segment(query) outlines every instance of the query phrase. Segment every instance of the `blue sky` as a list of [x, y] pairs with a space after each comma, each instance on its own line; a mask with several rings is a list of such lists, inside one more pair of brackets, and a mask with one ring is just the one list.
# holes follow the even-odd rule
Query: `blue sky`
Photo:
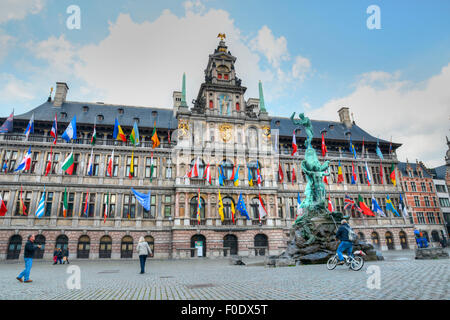
[[[180, 90], [182, 72], [187, 72], [188, 101], [194, 98], [201, 83], [208, 56], [217, 44], [216, 33], [226, 32], [229, 49], [238, 59], [236, 71], [247, 88], [247, 97], [257, 97], [257, 80], [263, 80], [267, 108], [271, 114], [289, 116], [292, 112], [306, 111], [316, 118], [338, 120], [337, 110], [345, 104], [351, 109], [357, 123], [375, 135], [403, 143], [399, 156], [401, 160], [418, 158], [430, 165], [442, 165], [446, 149], [445, 140], [449, 128], [450, 100], [447, 92], [450, 56], [450, 1], [254, 1], [127, 1], [123, 0], [107, 1], [18, 0], [0, 2], [0, 48], [0, 116], [7, 116], [14, 107], [16, 115], [25, 112], [45, 101], [50, 88], [57, 81], [66, 81], [70, 87], [68, 101], [97, 101], [170, 108], [172, 90]], [[66, 26], [67, 6], [77, 4], [81, 11], [81, 30], [69, 30]], [[368, 30], [366, 7], [378, 4], [381, 12], [381, 30]], [[432, 120], [424, 120], [418, 115], [425, 111]], [[426, 144], [428, 148], [418, 148], [416, 144]]]

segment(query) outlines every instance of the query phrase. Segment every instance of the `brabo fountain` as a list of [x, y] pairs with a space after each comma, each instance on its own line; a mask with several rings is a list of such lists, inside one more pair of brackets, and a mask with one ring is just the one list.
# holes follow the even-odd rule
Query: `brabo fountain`
[[[294, 119], [295, 113], [293, 113], [291, 119], [295, 125], [302, 125], [305, 129], [307, 137], [305, 144], [306, 149], [305, 154], [305, 159], [301, 162], [301, 167], [307, 178], [307, 184], [305, 190], [305, 197], [300, 206], [303, 210], [303, 214], [299, 215], [295, 221], [290, 232], [290, 239], [287, 244], [287, 249], [279, 256], [269, 256], [266, 260], [266, 265], [271, 266], [281, 266], [307, 264], [326, 263], [329, 257], [335, 254], [338, 244], [335, 235], [339, 224], [343, 218], [349, 220], [350, 216], [345, 216], [340, 212], [329, 212], [327, 206], [327, 197], [325, 185], [323, 181], [323, 177], [329, 175], [328, 170], [329, 162], [326, 161], [321, 164], [314, 149], [311, 144], [313, 136], [313, 131], [312, 124], [309, 118], [305, 117], [303, 113], [299, 115], [299, 120]], [[354, 250], [363, 250], [367, 255], [367, 260], [376, 260], [376, 253], [372, 245], [357, 240], [354, 246]]]

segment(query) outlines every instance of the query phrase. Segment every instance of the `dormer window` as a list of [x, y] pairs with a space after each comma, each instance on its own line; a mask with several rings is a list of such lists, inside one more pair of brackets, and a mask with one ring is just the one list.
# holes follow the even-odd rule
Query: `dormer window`
[[332, 124], [330, 124], [329, 127], [330, 130], [333, 130], [334, 129], [334, 125]]
[[67, 118], [67, 113], [65, 112], [61, 112], [60, 114], [60, 118], [65, 119], [63, 118]]
[[222, 74], [220, 72], [218, 75], [218, 79], [222, 79]]
[[280, 122], [278, 119], [275, 123], [278, 128], [280, 126]]
[[99, 121], [103, 121], [104, 120], [104, 116], [102, 115], [97, 115], [97, 120]]
[[124, 114], [124, 109], [123, 108], [119, 108], [118, 111], [119, 114], [122, 115]]
[[134, 117], [134, 122], [139, 123], [140, 119], [136, 117], [135, 119]]
[[155, 118], [157, 117], [157, 111], [152, 111], [152, 117]]
[[229, 75], [228, 74], [224, 74], [224, 80], [229, 80]]
[[84, 113], [88, 112], [89, 108], [88, 106], [84, 106], [82, 107], [83, 111], [84, 112], [86, 112]]

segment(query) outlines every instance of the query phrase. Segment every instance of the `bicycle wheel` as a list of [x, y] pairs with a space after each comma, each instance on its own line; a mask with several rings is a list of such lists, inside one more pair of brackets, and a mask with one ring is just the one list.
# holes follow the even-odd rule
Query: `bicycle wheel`
[[360, 270], [363, 266], [364, 264], [364, 260], [363, 258], [359, 256], [355, 256], [352, 260], [350, 264], [350, 268], [355, 271], [356, 271]]
[[335, 269], [335, 268], [337, 264], [337, 258], [338, 257], [334, 256], [330, 258], [329, 259], [327, 262], [327, 268], [328, 270], [332, 270]]

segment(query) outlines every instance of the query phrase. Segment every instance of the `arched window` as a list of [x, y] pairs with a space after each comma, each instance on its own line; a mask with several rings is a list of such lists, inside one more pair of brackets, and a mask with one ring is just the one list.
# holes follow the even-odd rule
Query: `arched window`
[[408, 249], [407, 237], [405, 232], [404, 231], [400, 231], [399, 233], [399, 237], [402, 249]]
[[439, 234], [437, 230], [432, 230], [431, 235], [433, 243], [434, 242], [440, 242], [440, 238]]
[[259, 167], [259, 172], [261, 176], [261, 181], [262, 183], [261, 165], [259, 162], [260, 161], [250, 161], [247, 165], [247, 166], [250, 170], [252, 178], [253, 184], [255, 187], [257, 184], [257, 173]]
[[[225, 236], [223, 240], [223, 247], [226, 248], [230, 248], [229, 250], [229, 254], [232, 255], [237, 255], [238, 253], [238, 240], [236, 236], [231, 234], [229, 234]], [[224, 256], [228, 255], [227, 254], [227, 250], [224, 250]]]
[[112, 240], [110, 236], [106, 235], [100, 239], [99, 256], [99, 258], [111, 258], [112, 246]]
[[391, 232], [387, 231], [385, 234], [386, 244], [389, 250], [393, 250], [395, 249], [394, 247], [394, 243], [393, 236]]
[[[252, 218], [259, 221], [259, 203], [260, 205], [259, 199], [258, 197], [254, 197], [251, 201], [251, 205], [250, 203], [251, 208], [251, 212]], [[263, 204], [267, 211], [267, 209], [266, 204], [265, 204], [263, 199], [261, 198], [263, 202]], [[266, 217], [261, 217], [261, 220], [268, 218]]]
[[232, 176], [234, 165], [230, 160], [226, 159], [227, 160], [223, 160], [221, 164], [223, 169], [223, 173], [224, 173], [226, 179], [230, 179], [231, 175]]
[[365, 237], [364, 233], [360, 232], [358, 232], [358, 238], [362, 241], [366, 240], [365, 239]]
[[[202, 235], [197, 234], [191, 237], [191, 248], [196, 248], [197, 250], [197, 256], [200, 257], [206, 257], [206, 238]], [[191, 251], [191, 257], [194, 257], [195, 255], [194, 251], [192, 249]]]
[[257, 148], [258, 144], [258, 138], [257, 129], [253, 127], [249, 127], [247, 131], [247, 145], [249, 149]]
[[22, 243], [22, 237], [19, 235], [14, 235], [10, 237], [8, 246], [7, 255], [6, 259], [11, 260], [13, 260], [18, 259], [21, 251]]
[[152, 255], [153, 258], [155, 253], [154, 248], [154, 238], [151, 236], [149, 235], [144, 237], [145, 241], [147, 242], [153, 253], [153, 257]]
[[372, 243], [374, 247], [379, 249], [380, 248], [380, 244], [379, 237], [378, 233], [374, 231], [374, 232], [371, 233], [371, 237]]
[[[236, 207], [236, 206], [232, 198], [228, 197], [226, 197], [222, 199], [224, 210], [223, 208], [224, 218], [223, 224], [230, 223], [230, 220], [232, 224], [232, 217], [231, 204], [235, 205], [235, 209]], [[236, 220], [236, 217], [235, 218]]]
[[79, 238], [78, 243], [77, 254], [77, 258], [82, 259], [87, 259], [89, 258], [90, 246], [90, 238], [86, 235], [84, 235]]
[[261, 255], [259, 256], [264, 256], [266, 252], [266, 249], [268, 249], [268, 239], [266, 235], [264, 234], [257, 234], [256, 236], [255, 234], [254, 240], [255, 254], [256, 256]]
[[45, 236], [39, 234], [35, 236], [35, 241], [34, 241], [36, 245], [41, 245], [41, 248], [37, 248], [35, 251], [34, 258], [37, 259], [42, 259], [44, 255], [45, 249], [45, 244], [46, 240]]
[[[197, 222], [198, 199], [197, 195], [190, 200], [190, 217]], [[200, 198], [201, 207], [200, 210], [200, 217], [203, 222], [205, 218], [205, 210], [206, 204], [205, 206], [205, 201], [201, 196]]]
[[[193, 177], [195, 178], [202, 179], [204, 174], [205, 164], [203, 160], [199, 158], [199, 168], [198, 177]], [[195, 163], [197, 158], [193, 158], [190, 164], [190, 169], [192, 169]]]
[[68, 249], [68, 241], [69, 241], [67, 236], [65, 235], [60, 235], [56, 238], [56, 242], [55, 247], [58, 248], [62, 249], [63, 251]]
[[133, 238], [130, 236], [125, 236], [122, 238], [121, 245], [121, 258], [132, 258], [133, 254]]

